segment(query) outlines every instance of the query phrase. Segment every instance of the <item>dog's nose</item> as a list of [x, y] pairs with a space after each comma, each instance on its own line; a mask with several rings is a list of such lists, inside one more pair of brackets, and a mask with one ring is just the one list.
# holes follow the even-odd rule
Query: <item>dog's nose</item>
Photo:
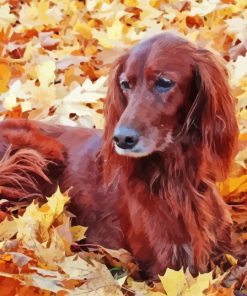
[[120, 127], [115, 130], [113, 140], [114, 138], [114, 141], [119, 148], [126, 149], [131, 149], [136, 145], [139, 140], [139, 135], [137, 131], [133, 129], [125, 127]]

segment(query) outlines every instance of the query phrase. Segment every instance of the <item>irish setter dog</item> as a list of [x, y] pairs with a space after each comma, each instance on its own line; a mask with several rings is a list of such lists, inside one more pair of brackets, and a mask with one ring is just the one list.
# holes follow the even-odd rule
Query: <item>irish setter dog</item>
[[[53, 194], [58, 184], [63, 192], [72, 187], [70, 192], [71, 200], [70, 210], [75, 214], [78, 223], [89, 227], [87, 234], [87, 242], [100, 244], [109, 248], [125, 248], [131, 252], [148, 279], [163, 273], [167, 267], [175, 269], [188, 268], [194, 274], [207, 271], [209, 260], [218, 254], [233, 253], [235, 246], [230, 233], [232, 223], [227, 207], [215, 188], [215, 182], [226, 177], [236, 148], [238, 129], [234, 111], [234, 102], [229, 89], [227, 74], [224, 67], [211, 52], [197, 47], [184, 39], [168, 33], [163, 33], [141, 43], [119, 58], [112, 67], [109, 79], [109, 88], [105, 104], [105, 117], [106, 123], [104, 133], [100, 130], [49, 125], [39, 122], [32, 122], [25, 120], [9, 120], [1, 122], [0, 127], [1, 156], [11, 143], [11, 157], [24, 148], [28, 151], [33, 150], [46, 161], [34, 161], [40, 171], [32, 172], [32, 161], [19, 171], [21, 177], [26, 171], [27, 184], [23, 180], [20, 188], [17, 181], [7, 185], [17, 190], [16, 197], [30, 193]], [[31, 186], [29, 180], [34, 180]]]

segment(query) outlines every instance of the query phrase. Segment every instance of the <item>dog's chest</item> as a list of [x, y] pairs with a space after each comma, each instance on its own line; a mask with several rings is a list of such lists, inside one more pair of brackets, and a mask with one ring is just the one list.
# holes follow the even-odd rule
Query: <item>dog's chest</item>
[[135, 191], [126, 191], [122, 200], [120, 210], [125, 212], [125, 215], [121, 214], [121, 219], [122, 227], [126, 237], [127, 246], [138, 260], [151, 262], [152, 258], [157, 262], [163, 262], [162, 267], [164, 264], [165, 260], [174, 261], [175, 264], [171, 264], [175, 267], [177, 253], [181, 253], [184, 245], [186, 250], [190, 253], [191, 239], [188, 233], [183, 220], [182, 215], [176, 214], [170, 209], [164, 200], [161, 200], [159, 196], [152, 196], [139, 188]]

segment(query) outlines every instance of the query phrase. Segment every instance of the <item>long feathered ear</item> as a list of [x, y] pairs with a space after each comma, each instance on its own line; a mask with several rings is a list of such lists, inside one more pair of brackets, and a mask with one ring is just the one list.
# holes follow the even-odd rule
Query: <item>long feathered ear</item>
[[125, 105], [124, 98], [119, 86], [119, 76], [123, 70], [123, 65], [126, 60], [128, 55], [126, 54], [117, 59], [114, 63], [110, 70], [108, 82], [108, 90], [106, 98], [104, 107], [105, 125], [105, 131], [104, 135], [105, 137], [105, 141], [111, 140], [113, 133], [115, 127], [122, 113], [126, 106]]
[[202, 107], [200, 125], [202, 141], [205, 153], [214, 168], [215, 168], [216, 178], [219, 179], [225, 178], [230, 167], [232, 159], [236, 150], [238, 135], [239, 132], [235, 115], [235, 106], [233, 97], [232, 97], [228, 81], [228, 76], [225, 68], [212, 53], [206, 50], [198, 50], [196, 54], [196, 63], [200, 78], [198, 95], [200, 96], [199, 100]]
[[108, 90], [105, 102], [104, 109], [105, 122], [104, 139], [104, 144], [101, 152], [105, 163], [105, 180], [107, 184], [112, 181], [113, 177], [111, 173], [112, 169], [111, 169], [115, 162], [114, 155], [116, 159], [118, 156], [114, 152], [114, 147], [112, 142], [114, 130], [118, 121], [126, 106], [126, 102], [124, 101], [124, 97], [120, 89], [119, 84], [119, 76], [123, 70], [124, 63], [129, 55], [125, 54], [117, 59], [112, 66], [109, 74], [108, 85]]

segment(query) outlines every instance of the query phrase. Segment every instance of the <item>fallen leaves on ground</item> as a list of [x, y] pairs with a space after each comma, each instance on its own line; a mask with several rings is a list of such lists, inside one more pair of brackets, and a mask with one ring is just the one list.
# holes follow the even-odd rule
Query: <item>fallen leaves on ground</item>
[[[164, 276], [160, 276], [161, 285], [148, 286], [145, 282], [136, 282], [129, 275], [138, 268], [126, 250], [111, 250], [100, 247], [86, 251], [73, 252], [71, 248], [76, 246], [78, 241], [84, 238], [86, 228], [79, 226], [71, 226], [70, 216], [66, 209], [66, 205], [69, 201], [68, 196], [62, 194], [58, 191], [41, 206], [35, 200], [28, 206], [23, 214], [3, 220], [0, 224], [0, 287], [1, 295], [48, 295], [128, 295], [142, 295], [157, 296], [166, 295], [170, 296], [183, 295], [189, 296], [200, 295], [211, 295], [212, 291], [226, 295], [232, 295], [234, 287], [247, 270], [247, 266], [243, 267], [243, 271], [237, 269], [215, 278], [212, 272], [198, 275], [195, 279], [188, 272], [167, 270]], [[235, 275], [228, 279], [232, 286], [226, 287], [221, 285], [225, 277]], [[105, 266], [106, 262], [112, 266], [110, 270]], [[244, 278], [238, 285], [244, 284]]]
[[122, 295], [120, 286], [105, 265], [94, 259], [86, 261], [80, 253], [73, 253], [70, 249], [71, 245], [84, 237], [86, 228], [79, 226], [71, 226], [69, 217], [64, 210], [64, 206], [68, 202], [69, 198], [58, 191], [52, 197], [47, 199], [47, 202], [40, 206], [35, 201], [27, 207], [23, 215], [11, 220], [6, 219], [0, 223], [1, 234], [0, 251], [0, 287], [1, 295], [42, 295], [55, 295], [68, 295], [72, 290], [74, 295], [95, 295], [95, 291], [98, 291], [99, 295]]

